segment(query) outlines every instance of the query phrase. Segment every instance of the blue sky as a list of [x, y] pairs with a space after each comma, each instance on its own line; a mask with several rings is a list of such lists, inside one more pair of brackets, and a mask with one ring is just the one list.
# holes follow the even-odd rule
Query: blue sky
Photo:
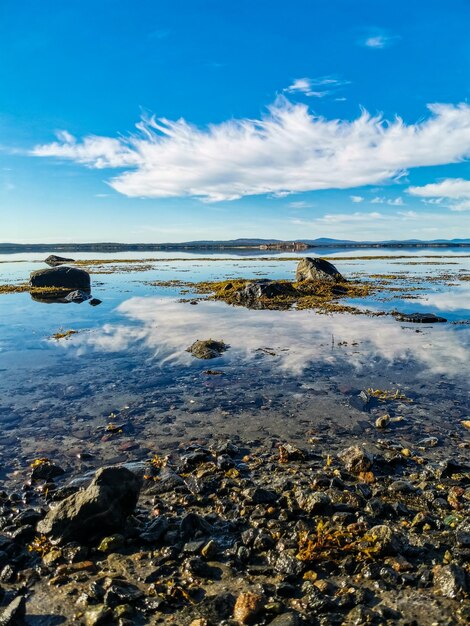
[[358, 239], [470, 237], [470, 108], [468, 103], [470, 68], [470, 5], [467, 0], [393, 0], [256, 0], [193, 0], [151, 1], [105, 0], [33, 1], [1, 0], [0, 13], [0, 241], [34, 242], [99, 241], [148, 242], [245, 237], [312, 238], [325, 236]]

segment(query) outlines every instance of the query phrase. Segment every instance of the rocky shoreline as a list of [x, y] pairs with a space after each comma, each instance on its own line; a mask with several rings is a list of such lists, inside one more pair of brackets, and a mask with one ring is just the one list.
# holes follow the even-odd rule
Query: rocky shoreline
[[470, 524], [468, 515], [470, 499], [468, 449], [463, 443], [453, 457], [436, 454], [435, 441], [424, 439], [413, 448], [404, 448], [387, 438], [342, 448], [340, 440], [326, 450], [299, 447], [287, 442], [244, 441], [236, 436], [229, 439], [188, 442], [166, 455], [70, 477], [50, 459], [37, 459], [25, 474], [21, 490], [0, 493], [0, 624], [60, 624], [95, 625], [168, 624], [206, 626], [252, 624], [277, 626], [347, 624], [455, 625], [467, 623], [470, 617], [469, 589]]

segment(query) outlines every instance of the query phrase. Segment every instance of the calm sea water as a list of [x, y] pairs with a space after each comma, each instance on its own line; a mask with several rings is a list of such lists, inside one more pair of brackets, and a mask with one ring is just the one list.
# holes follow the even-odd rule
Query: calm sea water
[[[4, 478], [12, 479], [38, 455], [56, 458], [71, 471], [82, 465], [76, 454], [87, 450], [92, 456], [87, 465], [145, 456], [191, 439], [203, 440], [219, 434], [240, 434], [249, 439], [290, 439], [306, 444], [313, 436], [327, 442], [335, 438], [376, 437], [374, 417], [385, 412], [402, 419], [387, 436], [405, 445], [431, 433], [445, 446], [466, 435], [460, 421], [469, 417], [470, 326], [463, 323], [470, 318], [470, 283], [455, 278], [470, 273], [470, 249], [395, 251], [392, 259], [351, 259], [347, 257], [392, 255], [391, 251], [373, 250], [327, 251], [345, 276], [394, 275], [400, 287], [404, 271], [418, 288], [411, 299], [401, 299], [401, 292], [387, 293], [385, 299], [368, 298], [360, 303], [369, 309], [435, 313], [446, 316], [450, 323], [431, 325], [402, 324], [389, 316], [320, 315], [312, 311], [257, 311], [209, 301], [194, 305], [181, 301], [181, 288], [151, 286], [152, 281], [184, 280], [192, 282], [240, 277], [293, 278], [296, 264], [292, 253], [250, 255], [166, 252], [105, 254], [91, 253], [71, 255], [78, 259], [139, 259], [146, 266], [116, 265], [125, 272], [92, 274], [93, 295], [102, 300], [101, 306], [35, 302], [28, 293], [0, 295], [0, 460]], [[0, 283], [25, 282], [32, 270], [45, 267], [42, 260], [47, 254], [0, 255]], [[194, 340], [207, 338], [224, 340], [230, 347], [219, 360], [199, 361], [185, 350]], [[364, 412], [355, 400], [360, 390], [366, 388], [397, 390], [408, 398], [376, 405]], [[66, 340], [54, 341], [49, 337], [60, 329], [81, 331]], [[118, 426], [119, 433], [109, 432], [108, 424]]]

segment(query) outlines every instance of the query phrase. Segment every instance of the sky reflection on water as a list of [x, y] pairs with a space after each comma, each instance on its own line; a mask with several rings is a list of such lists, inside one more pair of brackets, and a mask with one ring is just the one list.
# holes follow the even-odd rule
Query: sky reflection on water
[[272, 366], [299, 374], [314, 361], [332, 364], [343, 358], [339, 345], [349, 345], [347, 359], [350, 366], [359, 369], [372, 360], [381, 359], [391, 364], [401, 361], [413, 362], [422, 372], [459, 377], [463, 375], [469, 364], [469, 334], [460, 328], [439, 326], [419, 328], [401, 324], [392, 319], [345, 315], [318, 315], [311, 311], [261, 311], [229, 306], [219, 302], [201, 302], [196, 306], [156, 297], [133, 297], [121, 303], [116, 311], [126, 319], [122, 323], [106, 324], [101, 328], [75, 336], [60, 345], [69, 349], [76, 348], [78, 356], [90, 349], [107, 352], [132, 351], [140, 347], [150, 351], [158, 364], [173, 363], [190, 366], [195, 360], [185, 349], [195, 340], [211, 338], [225, 341], [231, 347], [217, 362], [233, 363], [248, 360], [258, 356], [258, 350], [268, 348], [277, 354], [269, 359]]
[[[400, 323], [390, 316], [375, 317], [349, 314], [321, 315], [309, 310], [295, 311], [250, 310], [213, 301], [181, 302], [181, 288], [152, 285], [152, 281], [177, 279], [192, 282], [239, 277], [293, 278], [296, 261], [238, 259], [210, 262], [196, 258], [190, 261], [156, 262], [151, 270], [92, 275], [93, 295], [103, 300], [101, 306], [50, 304], [33, 301], [28, 293], [0, 295], [0, 423], [4, 435], [0, 445], [0, 458], [8, 468], [25, 467], [37, 455], [53, 457], [73, 466], [78, 450], [92, 450], [97, 463], [122, 459], [121, 444], [130, 446], [126, 459], [146, 455], [149, 442], [160, 447], [177, 445], [186, 438], [241, 432], [250, 437], [278, 437], [304, 442], [310, 429], [330, 432], [332, 442], [338, 437], [374, 436], [373, 425], [377, 411], [406, 416], [398, 434], [404, 443], [425, 433], [451, 438], [469, 413], [470, 339], [468, 324], [417, 325]], [[452, 284], [421, 281], [415, 300], [403, 300], [395, 291], [386, 302], [371, 298], [358, 304], [377, 309], [419, 310], [440, 312], [450, 319], [463, 320], [469, 318], [469, 285], [463, 282]], [[399, 389], [414, 401], [405, 405], [399, 401], [366, 414], [353, 402], [361, 388]], [[336, 264], [349, 277], [353, 272], [393, 274], [404, 269], [392, 260], [346, 261]], [[231, 346], [222, 357], [209, 361], [198, 360], [185, 350], [197, 339], [222, 339]], [[44, 264], [29, 262], [0, 264], [3, 283], [13, 278], [24, 282], [30, 271]], [[127, 424], [121, 439], [102, 440], [111, 411]], [[447, 268], [412, 264], [406, 271], [435, 274]], [[80, 331], [67, 340], [55, 341], [49, 337], [61, 328]], [[459, 259], [452, 271], [469, 271], [469, 259]], [[224, 376], [209, 375], [206, 370], [221, 370]]]

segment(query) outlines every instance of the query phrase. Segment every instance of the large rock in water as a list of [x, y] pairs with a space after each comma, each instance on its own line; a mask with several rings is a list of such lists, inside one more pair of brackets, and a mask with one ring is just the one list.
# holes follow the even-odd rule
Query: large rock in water
[[33, 271], [30, 276], [30, 285], [33, 287], [53, 287], [67, 289], [68, 291], [79, 289], [86, 291], [90, 291], [90, 275], [85, 271], [80, 269], [63, 266], [53, 268]]
[[316, 281], [320, 280], [325, 281], [339, 282], [345, 280], [341, 273], [337, 269], [334, 265], [323, 259], [319, 258], [315, 258], [305, 257], [299, 261], [296, 272], [296, 282], [309, 281]]
[[45, 259], [45, 263], [52, 267], [53, 267], [68, 263], [73, 263], [74, 259], [62, 257], [55, 255], [50, 255]]
[[88, 543], [104, 536], [121, 530], [127, 518], [135, 509], [143, 479], [124, 467], [107, 467], [98, 470], [89, 486], [66, 498], [48, 512], [46, 516], [37, 526], [38, 531], [48, 536], [53, 543], [62, 543], [75, 540]]

